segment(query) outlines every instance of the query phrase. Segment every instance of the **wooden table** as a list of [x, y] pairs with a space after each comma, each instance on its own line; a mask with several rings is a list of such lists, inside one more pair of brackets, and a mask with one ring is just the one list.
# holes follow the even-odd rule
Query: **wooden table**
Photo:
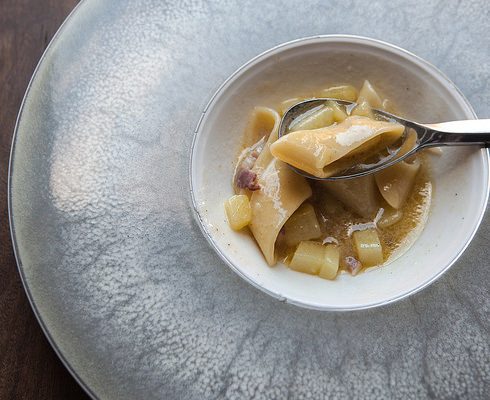
[[12, 249], [8, 224], [7, 197], [7, 174], [11, 140], [17, 114], [30, 77], [41, 55], [61, 23], [79, 0], [0, 0], [0, 191], [0, 301], [0, 399], [89, 399], [64, 367], [48, 343], [36, 320], [23, 289], [17, 269]]

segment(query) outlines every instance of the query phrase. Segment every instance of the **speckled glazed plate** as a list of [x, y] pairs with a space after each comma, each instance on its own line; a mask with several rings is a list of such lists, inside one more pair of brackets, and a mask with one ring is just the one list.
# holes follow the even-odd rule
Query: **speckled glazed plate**
[[433, 4], [427, 1], [374, 3], [328, 2], [249, 2], [166, 2], [158, 0], [85, 1], [77, 8], [50, 45], [33, 78], [20, 113], [11, 160], [10, 191], [11, 223], [19, 269], [34, 310], [50, 341], [71, 372], [92, 397], [103, 399], [256, 399], [311, 398], [367, 399], [488, 398], [489, 389], [489, 329], [488, 228], [485, 222], [465, 254], [437, 283], [406, 300], [374, 310], [339, 314], [305, 310], [278, 301], [252, 287], [228, 269], [208, 245], [193, 218], [188, 194], [188, 154], [195, 126], [213, 91], [238, 67], [257, 54], [280, 43], [300, 37], [342, 32], [384, 39], [419, 54], [446, 72], [464, 92], [481, 117], [487, 117], [490, 104], [488, 49], [486, 38], [488, 5], [482, 0], [461, 8], [455, 3]]

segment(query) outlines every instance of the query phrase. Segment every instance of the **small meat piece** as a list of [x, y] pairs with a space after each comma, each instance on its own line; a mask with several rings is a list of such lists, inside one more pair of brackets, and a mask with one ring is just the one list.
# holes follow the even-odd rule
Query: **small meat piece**
[[360, 261], [355, 258], [351, 256], [347, 256], [349, 257], [345, 257], [345, 264], [347, 268], [348, 271], [354, 276], [362, 269], [362, 265]]
[[257, 175], [252, 170], [258, 158], [264, 147], [266, 140], [265, 136], [258, 141], [258, 142], [242, 151], [236, 166], [234, 173], [233, 183], [236, 189], [248, 189], [253, 191], [261, 189], [257, 182]]
[[235, 183], [238, 188], [244, 189], [248, 189], [252, 191], [260, 190], [260, 185], [258, 185], [257, 180], [257, 174], [249, 169], [243, 168], [236, 172], [235, 179]]

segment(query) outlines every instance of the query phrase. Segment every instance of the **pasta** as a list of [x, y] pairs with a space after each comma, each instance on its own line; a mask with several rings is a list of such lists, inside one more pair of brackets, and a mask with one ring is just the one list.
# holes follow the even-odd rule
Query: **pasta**
[[355, 102], [358, 97], [358, 93], [354, 86], [348, 85], [343, 85], [327, 88], [322, 90], [319, 97], [330, 98]]
[[[373, 119], [372, 107], [392, 111], [393, 104], [376, 91], [370, 81], [365, 81], [359, 92], [351, 85], [339, 85], [316, 91], [320, 96], [340, 100], [356, 101], [357, 105], [349, 110], [332, 99], [295, 119], [288, 128], [287, 134], [277, 139], [281, 116], [291, 107], [305, 97], [288, 98], [278, 105], [277, 110], [269, 107], [255, 107], [245, 133], [246, 138], [251, 145], [241, 152], [234, 172], [233, 187], [236, 194], [225, 202], [225, 210], [230, 227], [235, 231], [248, 227], [269, 265], [274, 266], [279, 259], [293, 270], [333, 281], [342, 269], [353, 275], [366, 268], [382, 264], [403, 244], [410, 231], [425, 221], [427, 208], [431, 199], [431, 187], [423, 155], [413, 156], [375, 174], [355, 179], [330, 182], [308, 179], [296, 173], [288, 164], [292, 165], [316, 177], [328, 177], [359, 162], [367, 162], [401, 137], [405, 128], [396, 123]], [[414, 136], [408, 130], [405, 141], [398, 154], [406, 154], [414, 143]]]
[[363, 85], [360, 91], [357, 101], [358, 104], [368, 103], [371, 107], [376, 108], [381, 108], [383, 101], [379, 95], [369, 81], [365, 80]]
[[254, 166], [254, 170], [259, 172], [267, 167], [267, 166], [273, 159], [270, 149], [271, 144], [277, 140], [280, 121], [280, 116], [276, 111], [270, 108], [262, 107], [257, 107], [254, 111], [254, 116], [252, 117], [252, 121], [256, 121], [255, 129], [258, 127], [263, 127], [264, 134], [267, 135], [267, 140], [264, 148], [257, 159]]
[[274, 158], [261, 174], [259, 180], [259, 184], [263, 189], [253, 192], [250, 200], [252, 212], [252, 218], [250, 224], [250, 228], [266, 259], [269, 265], [274, 265], [276, 262], [275, 251], [275, 243], [279, 232], [285, 223], [294, 212], [312, 193], [311, 188], [303, 177], [297, 174], [284, 163]]
[[336, 122], [343, 122], [347, 117], [347, 115], [336, 102], [332, 101], [327, 101], [327, 106], [333, 110], [333, 120]]
[[331, 176], [354, 163], [348, 156], [358, 156], [360, 162], [377, 146], [382, 142], [384, 147], [388, 146], [400, 138], [404, 130], [402, 125], [389, 122], [372, 120], [366, 117], [352, 116], [337, 124], [319, 129], [295, 131], [284, 136], [271, 145], [270, 150], [273, 156], [302, 170], [316, 177], [323, 178]]
[[343, 180], [332, 182], [325, 181], [320, 183], [324, 188], [335, 196], [341, 202], [351, 209], [357, 214], [365, 218], [372, 218], [381, 206], [380, 195], [373, 175], [369, 175], [351, 180]]
[[419, 170], [420, 166], [419, 160], [415, 160], [411, 163], [402, 161], [382, 170], [375, 174], [375, 178], [379, 191], [388, 204], [395, 209], [399, 209], [405, 202], [414, 185], [416, 176]]
[[372, 112], [372, 109], [368, 102], [364, 101], [365, 102], [360, 103], [355, 107], [351, 113], [351, 115], [360, 116], [366, 117], [371, 119], [375, 118]]

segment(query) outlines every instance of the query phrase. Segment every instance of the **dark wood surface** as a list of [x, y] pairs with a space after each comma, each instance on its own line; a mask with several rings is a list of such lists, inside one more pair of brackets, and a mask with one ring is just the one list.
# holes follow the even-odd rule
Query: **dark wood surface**
[[75, 6], [79, 0], [0, 0], [0, 222], [0, 399], [89, 399], [64, 367], [48, 343], [37, 322], [26, 297], [18, 274], [12, 249], [8, 224], [7, 199], [7, 176], [10, 145], [16, 117], [24, 93], [31, 75], [39, 59], [50, 40], [64, 19]]

